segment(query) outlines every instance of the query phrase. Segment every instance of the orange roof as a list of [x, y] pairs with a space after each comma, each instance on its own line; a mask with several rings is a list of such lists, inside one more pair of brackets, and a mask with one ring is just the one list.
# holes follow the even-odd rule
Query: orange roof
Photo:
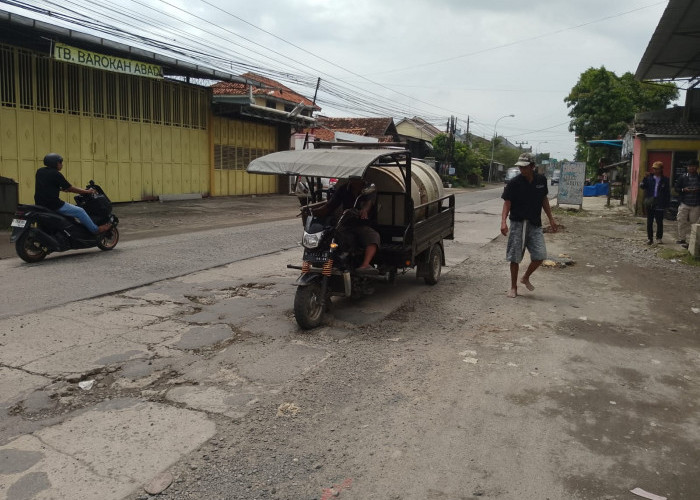
[[387, 135], [395, 134], [396, 130], [392, 117], [384, 118], [333, 118], [322, 116], [317, 118], [319, 124], [336, 131], [363, 130], [364, 132], [357, 135], [362, 135], [380, 138]]
[[[368, 136], [367, 130], [363, 128], [330, 129], [324, 127], [315, 128], [306, 130], [304, 132], [308, 132], [313, 134], [315, 138], [322, 141], [333, 142], [335, 139], [335, 133], [340, 132], [362, 136]], [[390, 141], [384, 141], [387, 142], [392, 142]]]
[[[252, 95], [270, 97], [296, 104], [301, 102], [308, 107], [314, 106], [317, 111], [322, 108], [313, 105], [312, 101], [288, 88], [280, 83], [268, 78], [249, 72], [239, 76], [263, 85], [260, 87], [252, 86]], [[250, 91], [251, 85], [240, 83], [222, 81], [212, 85], [213, 95], [247, 95]]]

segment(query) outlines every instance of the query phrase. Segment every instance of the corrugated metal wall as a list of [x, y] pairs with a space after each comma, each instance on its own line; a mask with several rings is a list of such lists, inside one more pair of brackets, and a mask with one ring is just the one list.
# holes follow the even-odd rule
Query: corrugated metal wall
[[[65, 157], [63, 174], [71, 183], [82, 187], [92, 180], [101, 185], [113, 201], [120, 202], [150, 199], [163, 194], [199, 193], [203, 195], [236, 195], [278, 193], [278, 178], [247, 174], [244, 169], [252, 159], [277, 150], [277, 130], [276, 126], [219, 118], [210, 119], [210, 89], [178, 82], [145, 78], [102, 71], [66, 63], [16, 47], [0, 44], [0, 175], [11, 178], [19, 183], [19, 203], [33, 203], [35, 170], [40, 167], [45, 153], [56, 152]], [[61, 197], [68, 202], [72, 196], [64, 193]]]
[[214, 195], [241, 195], [278, 193], [278, 176], [248, 174], [245, 170], [251, 160], [277, 150], [277, 129], [272, 125], [256, 124], [217, 117], [213, 119], [214, 147]]
[[110, 73], [55, 61], [44, 56], [10, 46], [0, 45], [0, 174], [19, 182], [19, 203], [33, 203], [34, 174], [46, 153], [57, 152], [65, 158], [63, 173], [72, 184], [84, 186], [91, 178], [103, 187], [113, 201], [127, 201], [147, 199], [161, 194], [184, 193], [210, 194], [210, 152], [207, 125], [209, 94], [207, 89], [181, 83]]

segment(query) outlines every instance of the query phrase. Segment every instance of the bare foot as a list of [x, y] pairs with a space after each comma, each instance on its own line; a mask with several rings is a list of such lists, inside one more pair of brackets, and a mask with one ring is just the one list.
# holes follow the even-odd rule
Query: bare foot
[[511, 288], [507, 295], [509, 298], [513, 298], [517, 297], [517, 288]]
[[520, 281], [523, 285], [524, 284], [529, 291], [532, 291], [536, 288], [530, 283], [529, 279], [522, 278]]

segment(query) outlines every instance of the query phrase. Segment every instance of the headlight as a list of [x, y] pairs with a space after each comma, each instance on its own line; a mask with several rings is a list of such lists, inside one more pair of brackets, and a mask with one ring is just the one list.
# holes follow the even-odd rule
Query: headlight
[[306, 233], [305, 231], [302, 243], [304, 247], [310, 249], [317, 248], [321, 240], [322, 232], [314, 233]]

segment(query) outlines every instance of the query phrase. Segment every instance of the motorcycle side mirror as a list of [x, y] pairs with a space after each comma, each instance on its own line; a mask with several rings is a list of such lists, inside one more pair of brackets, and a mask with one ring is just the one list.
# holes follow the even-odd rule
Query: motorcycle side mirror
[[376, 193], [377, 189], [375, 184], [371, 184], [367, 186], [366, 186], [362, 189], [361, 194], [362, 196], [371, 195], [375, 193]]

